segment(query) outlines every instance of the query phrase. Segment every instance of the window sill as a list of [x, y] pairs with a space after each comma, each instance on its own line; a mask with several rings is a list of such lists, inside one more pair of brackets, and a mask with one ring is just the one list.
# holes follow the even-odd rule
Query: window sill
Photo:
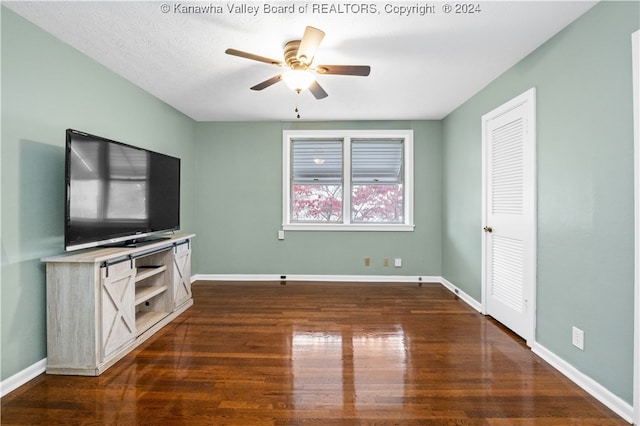
[[332, 224], [315, 223], [311, 224], [287, 224], [282, 226], [282, 229], [286, 231], [365, 231], [369, 232], [373, 231], [388, 232], [410, 232], [414, 231], [415, 225], [399, 224]]

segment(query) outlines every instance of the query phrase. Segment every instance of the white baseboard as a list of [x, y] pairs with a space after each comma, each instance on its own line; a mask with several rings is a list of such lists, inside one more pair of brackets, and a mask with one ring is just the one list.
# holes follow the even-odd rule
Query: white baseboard
[[280, 281], [280, 275], [270, 274], [196, 274], [192, 282], [199, 281], [229, 281], [236, 282], [240, 281], [255, 282], [261, 282]]
[[443, 277], [438, 277], [440, 278], [440, 282], [443, 286], [462, 299], [466, 303], [477, 311], [482, 313], [482, 307], [481, 303], [477, 301], [473, 298], [458, 288], [453, 284]]
[[543, 346], [535, 341], [531, 349], [535, 354], [539, 356], [553, 367], [595, 398], [613, 411], [629, 423], [633, 423], [633, 407], [617, 396], [612, 393], [597, 382], [581, 372], [570, 364]]
[[249, 281], [247, 282], [264, 281], [274, 282], [283, 281], [306, 281], [329, 282], [395, 282], [424, 283], [441, 283], [441, 277], [437, 276], [418, 276], [378, 275], [303, 275], [289, 274], [285, 275], [273, 274], [199, 274], [194, 276], [195, 280], [210, 281]]
[[41, 360], [8, 378], [0, 382], [0, 397], [4, 397], [4, 396], [38, 376], [46, 371], [46, 358]]

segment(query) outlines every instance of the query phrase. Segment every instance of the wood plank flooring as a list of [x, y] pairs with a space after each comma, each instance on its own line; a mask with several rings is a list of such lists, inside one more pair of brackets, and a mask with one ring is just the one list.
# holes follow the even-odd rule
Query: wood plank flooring
[[148, 341], [98, 377], [81, 377], [42, 375], [1, 399], [1, 424], [6, 425], [434, 425], [628, 425], [622, 420], [531, 352], [521, 341], [488, 317], [483, 317], [438, 284], [285, 283], [227, 283], [197, 282], [193, 287], [195, 305]]

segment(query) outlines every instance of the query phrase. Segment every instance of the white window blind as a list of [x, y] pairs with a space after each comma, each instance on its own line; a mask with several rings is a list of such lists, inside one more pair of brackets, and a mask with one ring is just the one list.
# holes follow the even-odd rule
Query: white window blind
[[359, 184], [393, 184], [402, 183], [403, 177], [403, 149], [402, 140], [357, 140], [352, 140], [351, 170], [352, 174], [352, 182]]
[[343, 145], [341, 140], [293, 140], [291, 144], [292, 183], [296, 184], [315, 183], [339, 183], [342, 181], [343, 169]]

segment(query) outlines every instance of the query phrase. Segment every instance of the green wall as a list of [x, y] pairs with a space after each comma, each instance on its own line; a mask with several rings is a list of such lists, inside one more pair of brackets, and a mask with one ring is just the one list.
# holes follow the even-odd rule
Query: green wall
[[[599, 4], [507, 72], [443, 120], [443, 276], [480, 301], [481, 278], [481, 116], [532, 87], [537, 87], [537, 173], [538, 197], [537, 342], [604, 386], [627, 402], [632, 404], [633, 360], [633, 225], [633, 159], [631, 34], [640, 27], [640, 2], [604, 2]], [[581, 351], [571, 345], [571, 327], [575, 325], [585, 331], [585, 350]]]
[[63, 247], [64, 152], [65, 128], [75, 128], [116, 140], [134, 144], [179, 157], [182, 161], [182, 229], [194, 231], [193, 198], [193, 181], [195, 122], [80, 53], [43, 32], [9, 10], [2, 8], [1, 25], [1, 56], [2, 64], [1, 87], [2, 114], [1, 145], [1, 248], [2, 252], [1, 291], [1, 376], [3, 380], [46, 357], [46, 330], [45, 269], [39, 258], [62, 253]]
[[[196, 213], [198, 234], [194, 253], [201, 274], [300, 274], [323, 275], [441, 275], [441, 124], [436, 121], [379, 122], [316, 122], [268, 123], [264, 122], [198, 123], [197, 130], [196, 190], [198, 194]], [[415, 230], [411, 232], [349, 232], [287, 231], [285, 240], [277, 240], [277, 232], [282, 223], [282, 131], [288, 129], [337, 129], [414, 129], [415, 187]], [[391, 258], [402, 258], [403, 268], [383, 267], [384, 257]], [[370, 257], [372, 262], [370, 268], [364, 265], [364, 257]]]

